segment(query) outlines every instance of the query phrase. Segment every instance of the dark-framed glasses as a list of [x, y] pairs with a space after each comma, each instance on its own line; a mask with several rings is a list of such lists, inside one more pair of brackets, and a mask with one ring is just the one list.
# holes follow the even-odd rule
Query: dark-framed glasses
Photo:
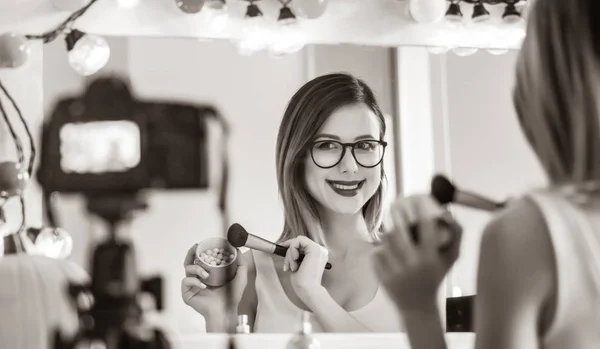
[[339, 164], [345, 155], [347, 147], [349, 148], [354, 159], [360, 166], [367, 168], [371, 168], [380, 164], [383, 159], [387, 142], [379, 140], [362, 140], [352, 143], [345, 143], [333, 140], [319, 140], [314, 141], [310, 149], [313, 162], [320, 168], [331, 168]]

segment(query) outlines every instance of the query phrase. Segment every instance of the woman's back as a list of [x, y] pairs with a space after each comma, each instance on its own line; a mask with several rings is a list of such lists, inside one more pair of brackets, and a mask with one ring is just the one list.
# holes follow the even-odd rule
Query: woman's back
[[[543, 214], [552, 246], [555, 263], [555, 285], [551, 321], [541, 340], [541, 346], [545, 349], [584, 349], [599, 348], [600, 342], [600, 197], [577, 192], [565, 188], [561, 189], [540, 191], [528, 195]], [[532, 253], [535, 253], [535, 246], [532, 246]]]

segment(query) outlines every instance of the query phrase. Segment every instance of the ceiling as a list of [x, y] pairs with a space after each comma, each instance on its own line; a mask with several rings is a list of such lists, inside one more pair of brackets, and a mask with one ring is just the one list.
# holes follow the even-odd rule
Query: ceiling
[[[444, 20], [428, 24], [419, 24], [407, 15], [408, 0], [330, 0], [326, 13], [316, 20], [301, 20], [298, 24], [306, 34], [310, 43], [350, 43], [383, 46], [427, 46], [519, 49], [524, 35], [524, 27], [501, 27], [500, 20], [504, 5], [488, 5], [487, 9], [492, 13], [492, 17], [487, 23], [469, 23], [455, 28]], [[118, 7], [117, 0], [99, 0], [78, 20], [75, 27], [85, 32], [104, 35], [117, 36], [191, 37], [202, 38], [239, 38], [247, 23], [244, 18], [247, 2], [239, 0], [228, 0], [229, 12], [229, 24], [223, 32], [213, 33], [202, 14], [186, 14], [177, 8], [174, 0], [142, 0], [135, 8], [125, 9]], [[69, 12], [57, 10], [50, 0], [0, 0], [0, 32], [13, 31], [23, 34], [38, 34], [54, 28], [57, 24], [68, 17]], [[262, 0], [257, 3], [274, 29], [281, 4], [277, 0]], [[472, 13], [472, 5], [462, 5], [462, 12], [467, 19]], [[447, 0], [409, 0], [422, 2], [443, 1]]]

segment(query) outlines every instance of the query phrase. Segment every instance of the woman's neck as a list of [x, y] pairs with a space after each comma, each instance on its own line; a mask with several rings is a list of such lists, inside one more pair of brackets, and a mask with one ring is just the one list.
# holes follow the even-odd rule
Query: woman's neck
[[323, 216], [323, 228], [325, 237], [329, 250], [337, 255], [344, 256], [354, 246], [368, 242], [370, 238], [367, 225], [361, 212], [354, 215], [343, 215], [330, 213]]

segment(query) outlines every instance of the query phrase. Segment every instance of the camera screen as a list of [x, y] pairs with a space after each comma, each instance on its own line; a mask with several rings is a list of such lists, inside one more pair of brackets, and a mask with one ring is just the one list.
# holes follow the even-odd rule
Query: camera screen
[[125, 172], [135, 167], [140, 163], [141, 155], [140, 130], [136, 123], [124, 120], [117, 121], [102, 121], [82, 123], [70, 123], [63, 125], [60, 131], [60, 165], [63, 173], [88, 173], [93, 174]]

